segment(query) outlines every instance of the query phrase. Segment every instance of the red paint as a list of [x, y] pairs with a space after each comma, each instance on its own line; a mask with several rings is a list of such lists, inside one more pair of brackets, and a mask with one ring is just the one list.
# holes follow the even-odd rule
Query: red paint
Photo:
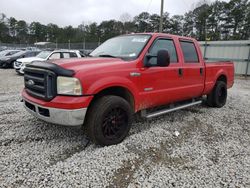
[[[209, 63], [205, 64], [200, 49], [198, 42], [194, 39], [185, 37], [166, 34], [150, 33], [152, 36], [148, 43], [138, 58], [133, 61], [124, 61], [118, 58], [91, 58], [59, 60], [53, 62], [65, 68], [74, 70], [76, 73], [74, 76], [80, 79], [82, 84], [84, 95], [89, 95], [92, 97], [76, 97], [58, 96], [50, 102], [45, 102], [30, 96], [24, 91], [22, 96], [29, 100], [43, 106], [59, 108], [72, 109], [87, 107], [90, 103], [94, 95], [107, 88], [117, 86], [123, 87], [130, 91], [134, 98], [135, 104], [135, 112], [144, 109], [169, 103], [201, 96], [209, 93], [213, 88], [218, 78], [222, 75], [226, 76], [228, 88], [232, 87], [234, 80], [234, 66], [232, 62]], [[178, 63], [172, 63], [167, 67], [154, 67], [146, 68], [143, 64], [144, 57], [157, 37], [173, 39], [176, 47], [178, 59]], [[185, 63], [179, 40], [182, 39], [192, 41], [195, 45], [199, 58], [199, 63]], [[136, 72], [142, 75], [139, 77], [131, 77], [130, 72]], [[183, 76], [178, 76], [178, 69], [183, 68]], [[147, 91], [143, 90], [146, 88], [152, 88], [152, 90]], [[203, 70], [203, 75], [200, 74], [201, 67]]]
[[24, 89], [22, 92], [22, 97], [29, 101], [37, 104], [44, 107], [56, 108], [65, 109], [77, 109], [84, 108], [88, 107], [88, 106], [93, 98], [93, 96], [76, 97], [66, 96], [57, 96], [51, 101], [47, 102], [33, 97], [28, 94]]

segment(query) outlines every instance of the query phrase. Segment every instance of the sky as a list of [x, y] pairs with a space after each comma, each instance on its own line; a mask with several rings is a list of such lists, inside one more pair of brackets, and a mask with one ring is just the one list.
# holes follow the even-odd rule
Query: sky
[[[69, 25], [76, 26], [80, 25], [82, 23], [88, 23], [95, 22], [99, 23], [104, 20], [108, 20], [113, 19], [119, 20], [121, 15], [124, 13], [127, 13], [133, 17], [144, 11], [151, 13], [159, 13], [160, 9], [160, 4], [161, 0], [0, 0], [0, 13], [4, 13], [8, 17], [14, 17], [19, 20], [23, 19], [24, 20], [29, 23], [33, 21], [37, 21], [43, 24], [53, 23], [61, 26], [65, 26]], [[172, 15], [179, 14], [183, 14], [191, 9], [199, 0], [164, 0], [164, 11], [168, 12]]]

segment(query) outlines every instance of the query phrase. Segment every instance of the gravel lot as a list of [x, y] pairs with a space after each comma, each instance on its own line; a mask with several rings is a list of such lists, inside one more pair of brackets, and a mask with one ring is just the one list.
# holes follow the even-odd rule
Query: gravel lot
[[237, 80], [233, 88], [229, 90], [228, 104], [221, 109], [209, 108], [205, 106], [199, 106], [179, 111], [148, 121], [138, 122], [134, 124], [129, 136], [124, 142], [118, 145], [102, 148], [88, 142], [79, 128], [62, 127], [41, 122], [27, 113], [20, 102], [20, 93], [23, 83], [23, 78], [16, 75], [13, 70], [0, 70], [0, 187], [132, 187], [236, 187], [250, 187], [250, 80]]

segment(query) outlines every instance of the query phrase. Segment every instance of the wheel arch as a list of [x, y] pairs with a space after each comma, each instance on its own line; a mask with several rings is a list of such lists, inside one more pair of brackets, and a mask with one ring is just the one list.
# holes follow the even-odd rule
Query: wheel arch
[[96, 100], [102, 97], [107, 95], [111, 95], [118, 96], [126, 100], [130, 105], [134, 112], [136, 111], [136, 100], [134, 94], [126, 87], [119, 85], [113, 85], [115, 86], [111, 86], [104, 88], [103, 88], [95, 94], [94, 93], [94, 98], [92, 100], [90, 104], [90, 108], [92, 104], [93, 105]]
[[221, 74], [217, 77], [216, 82], [221, 81], [225, 82], [227, 85], [227, 78], [226, 74], [222, 74], [224, 73]]

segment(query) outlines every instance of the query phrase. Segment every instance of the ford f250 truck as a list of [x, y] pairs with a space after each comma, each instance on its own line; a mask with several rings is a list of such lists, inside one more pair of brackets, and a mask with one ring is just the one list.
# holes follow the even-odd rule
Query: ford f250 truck
[[198, 42], [194, 39], [186, 37], [157, 33], [145, 33], [141, 34], [132, 34], [119, 36], [108, 40], [92, 52], [88, 58], [76, 59], [67, 59], [55, 60], [44, 62], [35, 62], [28, 64], [24, 71], [24, 75], [25, 87], [22, 93], [25, 109], [38, 118], [50, 123], [71, 126], [82, 126], [91, 140], [95, 143], [102, 146], [120, 143], [128, 134], [134, 114], [139, 115], [145, 118], [150, 118], [195, 105], [200, 104], [205, 95], [207, 104], [212, 107], [221, 107], [225, 105], [227, 97], [227, 89], [233, 86], [234, 80], [234, 65], [230, 62], [223, 62], [205, 63], [200, 50]]

